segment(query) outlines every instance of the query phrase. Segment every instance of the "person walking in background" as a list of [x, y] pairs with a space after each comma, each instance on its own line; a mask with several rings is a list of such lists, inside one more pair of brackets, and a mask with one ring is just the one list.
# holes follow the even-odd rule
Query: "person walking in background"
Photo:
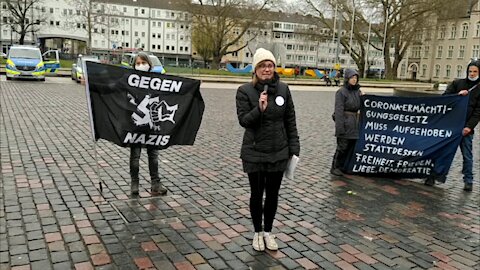
[[[152, 195], [165, 195], [167, 191], [160, 183], [160, 179], [158, 169], [158, 150], [151, 147], [147, 147], [148, 163], [149, 167], [149, 171], [151, 179], [151, 191]], [[139, 194], [139, 162], [142, 148], [139, 146], [130, 146], [130, 165], [131, 187], [131, 194], [135, 195]], [[143, 52], [139, 52], [136, 56], [134, 60], [134, 69], [141, 71], [151, 71], [153, 66], [147, 54]]]
[[[299, 155], [300, 147], [297, 129], [294, 105], [288, 85], [282, 82], [275, 71], [276, 61], [272, 53], [266, 49], [260, 48], [255, 53], [253, 59], [254, 74], [252, 81], [239, 87], [236, 96], [236, 102], [237, 114], [240, 125], [245, 128], [241, 150], [243, 169], [248, 175], [251, 190], [250, 199], [250, 211], [255, 231], [252, 244], [253, 248], [258, 251], [262, 251], [266, 248], [270, 250], [277, 250], [278, 246], [272, 233], [273, 223], [277, 208], [279, 192], [284, 171], [290, 158], [294, 155]], [[263, 196], [266, 192], [265, 204], [263, 207]], [[262, 216], [264, 226], [262, 230]]]
[[[449, 84], [444, 94], [456, 94], [465, 96], [469, 96], [466, 121], [465, 126], [462, 132], [463, 137], [460, 144], [460, 148], [463, 159], [463, 165], [462, 169], [464, 185], [463, 190], [469, 192], [473, 190], [473, 138], [474, 130], [480, 119], [480, 60], [472, 60], [467, 67], [467, 77], [463, 79], [458, 79]], [[425, 180], [424, 184], [428, 186], [434, 186], [437, 176], [432, 175]]]
[[339, 176], [343, 175], [343, 171], [346, 164], [345, 163], [349, 155], [353, 153], [354, 147], [359, 135], [358, 119], [361, 102], [360, 98], [361, 94], [359, 82], [359, 76], [356, 70], [348, 69], [345, 72], [345, 79], [344, 84], [336, 93], [335, 98], [334, 115], [333, 115], [335, 123], [335, 135], [337, 142], [337, 147], [334, 155], [330, 172], [334, 175]]
[[335, 75], [334, 78], [335, 86], [338, 87], [340, 83], [341, 75], [340, 70], [337, 70]]

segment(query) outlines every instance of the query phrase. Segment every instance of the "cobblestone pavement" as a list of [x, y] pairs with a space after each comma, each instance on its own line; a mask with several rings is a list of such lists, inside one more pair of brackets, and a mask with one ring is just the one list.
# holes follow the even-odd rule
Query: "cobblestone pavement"
[[[202, 88], [207, 109], [194, 146], [174, 146], [160, 153], [161, 181], [170, 190], [165, 197], [153, 197], [148, 193], [149, 183], [146, 154], [142, 154], [141, 173], [141, 190], [139, 198], [129, 198], [128, 151], [103, 140], [97, 144], [99, 173], [97, 177], [93, 145], [91, 141], [84, 88], [67, 80], [48, 83], [17, 81], [0, 83], [1, 126], [0, 131], [1, 176], [0, 223], [0, 269], [244, 269], [479, 269], [480, 244], [479, 183], [479, 138], [477, 134], [475, 149], [475, 176], [477, 181], [471, 194], [462, 191], [459, 152], [447, 183], [430, 188], [423, 185], [420, 180], [402, 180], [374, 179], [354, 176], [332, 177], [328, 171], [334, 149], [333, 124], [330, 117], [334, 95], [332, 91], [293, 91], [302, 148], [300, 166], [294, 181], [284, 180], [274, 229], [280, 248], [279, 252], [256, 252], [251, 248], [252, 228], [248, 211], [249, 191], [246, 175], [242, 172], [239, 154], [243, 130], [237, 122], [234, 103], [235, 89]], [[102, 193], [99, 189], [99, 176], [105, 185]]]

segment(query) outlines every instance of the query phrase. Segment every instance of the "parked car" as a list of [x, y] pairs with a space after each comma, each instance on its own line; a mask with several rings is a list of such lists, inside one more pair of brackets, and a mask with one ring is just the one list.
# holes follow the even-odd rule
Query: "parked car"
[[[37, 80], [45, 81], [45, 73], [55, 73], [60, 65], [57, 50], [51, 50], [46, 52], [42, 55], [40, 50], [38, 47], [25, 45], [15, 45], [10, 47], [7, 57], [6, 66], [6, 76], [8, 81], [14, 78], [39, 79]], [[50, 55], [56, 55], [56, 58], [53, 57], [49, 58], [46, 57]]]
[[77, 81], [75, 82], [80, 83], [84, 78], [83, 69], [85, 60], [86, 61], [95, 62], [100, 63], [98, 56], [92, 55], [78, 55], [76, 63], [72, 64], [71, 75], [71, 79]]
[[[153, 72], [164, 74], [166, 73], [166, 71], [163, 65], [156, 55], [150, 54], [147, 53], [149, 58], [151, 61], [153, 66], [152, 71]], [[121, 66], [126, 67], [132, 68], [134, 64], [134, 60], [137, 53], [133, 52], [134, 53], [125, 53], [122, 57]]]

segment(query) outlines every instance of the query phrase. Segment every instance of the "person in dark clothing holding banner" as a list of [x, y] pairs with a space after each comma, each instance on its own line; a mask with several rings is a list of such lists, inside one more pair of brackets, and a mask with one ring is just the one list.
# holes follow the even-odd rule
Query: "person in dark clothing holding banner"
[[[473, 188], [473, 137], [474, 129], [480, 120], [480, 60], [472, 60], [467, 67], [467, 78], [453, 81], [447, 88], [444, 94], [457, 94], [465, 96], [469, 95], [469, 101], [467, 110], [467, 114], [465, 126], [463, 130], [463, 137], [460, 146], [463, 158], [463, 169], [462, 169], [464, 185], [464, 190], [470, 192]], [[435, 176], [431, 175], [425, 181], [425, 185], [430, 186], [434, 185], [439, 176]]]
[[335, 136], [337, 139], [337, 146], [335, 154], [332, 161], [331, 174], [338, 176], [342, 176], [343, 172], [348, 156], [352, 153], [359, 135], [358, 118], [361, 105], [361, 94], [359, 82], [359, 75], [355, 70], [349, 69], [345, 69], [344, 84], [336, 93], [335, 98], [334, 118], [335, 124]]
[[[147, 147], [148, 163], [149, 167], [149, 171], [151, 179], [151, 193], [154, 195], [165, 195], [167, 191], [160, 183], [160, 179], [158, 169], [158, 150], [153, 147]], [[131, 194], [135, 195], [139, 193], [139, 162], [142, 148], [139, 146], [130, 146], [130, 164], [131, 186]], [[146, 53], [141, 52], [136, 55], [134, 63], [134, 69], [142, 71], [151, 71], [153, 66], [151, 61]]]
[[[254, 73], [252, 81], [239, 87], [236, 96], [237, 115], [240, 125], [245, 128], [241, 152], [241, 157], [243, 165], [243, 169], [248, 175], [251, 190], [250, 201], [250, 211], [255, 231], [252, 244], [253, 248], [258, 251], [262, 251], [266, 248], [270, 250], [277, 250], [278, 246], [271, 232], [277, 208], [279, 191], [284, 172], [290, 157], [294, 155], [298, 156], [300, 151], [299, 139], [297, 130], [294, 105], [288, 85], [280, 81], [279, 75], [275, 72], [276, 62], [275, 58], [271, 52], [260, 47], [254, 55], [253, 60]], [[263, 206], [263, 196], [266, 192], [265, 205]], [[264, 227], [262, 231], [262, 215], [264, 220]]]

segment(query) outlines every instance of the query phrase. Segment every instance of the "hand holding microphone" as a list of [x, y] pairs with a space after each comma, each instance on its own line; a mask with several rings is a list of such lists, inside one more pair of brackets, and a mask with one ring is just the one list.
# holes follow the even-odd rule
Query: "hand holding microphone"
[[268, 96], [267, 92], [268, 88], [268, 85], [265, 85], [264, 87], [264, 91], [260, 94], [259, 103], [259, 107], [261, 112], [264, 112], [266, 110], [268, 103]]

